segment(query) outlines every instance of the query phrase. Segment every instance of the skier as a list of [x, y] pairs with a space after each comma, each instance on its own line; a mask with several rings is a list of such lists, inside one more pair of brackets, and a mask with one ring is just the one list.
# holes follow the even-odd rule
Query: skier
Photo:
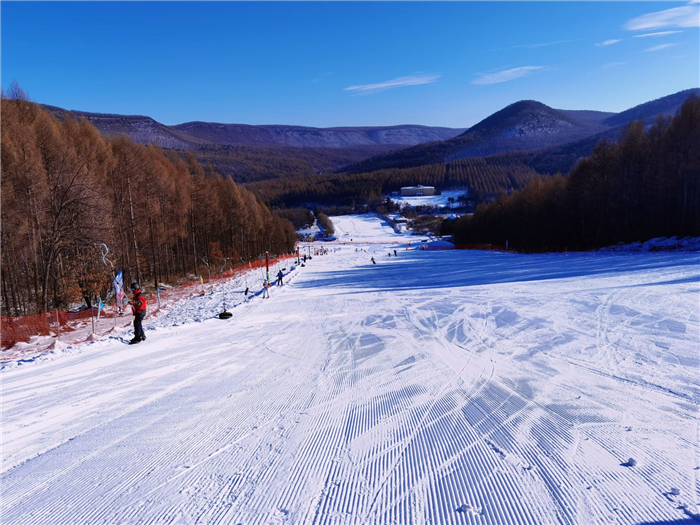
[[130, 343], [130, 344], [134, 344], [145, 341], [146, 337], [142, 326], [142, 322], [146, 313], [146, 300], [138, 283], [134, 282], [131, 285], [131, 290], [133, 294], [133, 300], [128, 303], [132, 305], [132, 311], [134, 315], [134, 336]]
[[398, 257], [397, 256], [397, 251], [398, 250], [394, 249], [394, 256]]
[[277, 275], [277, 286], [283, 286], [283, 273], [280, 269]]
[[244, 301], [246, 302], [248, 301], [248, 297], [249, 289], [247, 285], [244, 292]]
[[371, 260], [373, 264], [376, 264], [376, 262], [373, 256], [371, 259]]
[[269, 298], [269, 282], [265, 279], [263, 279], [263, 283], [262, 298]]

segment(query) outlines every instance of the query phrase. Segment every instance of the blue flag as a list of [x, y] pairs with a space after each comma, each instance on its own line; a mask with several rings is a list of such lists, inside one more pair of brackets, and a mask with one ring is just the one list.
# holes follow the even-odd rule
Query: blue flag
[[125, 295], [123, 287], [123, 279], [122, 270], [120, 269], [117, 275], [114, 279], [113, 288], [114, 286], [115, 299], [116, 305], [120, 306], [124, 303], [125, 299]]
[[99, 321], [100, 315], [105, 306], [101, 299], [101, 297], [98, 297], [98, 306], [97, 321]]

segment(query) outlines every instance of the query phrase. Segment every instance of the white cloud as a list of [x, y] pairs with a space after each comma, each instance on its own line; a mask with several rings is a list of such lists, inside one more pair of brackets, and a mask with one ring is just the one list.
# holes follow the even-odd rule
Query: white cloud
[[542, 43], [534, 44], [520, 45], [512, 46], [512, 49], [525, 48], [531, 49], [536, 48], [543, 47], [560, 44], [565, 43], [572, 42], [572, 40], [559, 40], [561, 41], [557, 41]]
[[607, 46], [615, 44], [621, 41], [621, 39], [609, 39], [605, 41], [600, 43], [596, 43], [595, 45], [599, 47], [602, 46]]
[[646, 49], [647, 52], [652, 52], [661, 50], [669, 48], [674, 46], [678, 44], [672, 43], [666, 43], [668, 44], [663, 44], [659, 45]]
[[436, 82], [441, 77], [438, 75], [424, 75], [422, 76], [406, 76], [383, 82], [374, 84], [351, 86], [344, 88], [347, 91], [352, 91], [369, 94], [397, 87], [411, 86], [428, 84]]
[[689, 27], [700, 27], [700, 3], [696, 2], [691, 2], [690, 4], [661, 11], [646, 14], [635, 18], [629, 21], [624, 25], [625, 29], [637, 31], [642, 30], [649, 30], [661, 28], [672, 27], [682, 28]]
[[472, 84], [491, 84], [509, 81], [512, 80], [529, 75], [533, 72], [546, 69], [546, 66], [522, 66], [494, 73], [484, 74], [473, 80]]
[[682, 31], [663, 31], [659, 32], [649, 33], [644, 34], [634, 35], [635, 38], [654, 37], [659, 37], [674, 34], [682, 33]]

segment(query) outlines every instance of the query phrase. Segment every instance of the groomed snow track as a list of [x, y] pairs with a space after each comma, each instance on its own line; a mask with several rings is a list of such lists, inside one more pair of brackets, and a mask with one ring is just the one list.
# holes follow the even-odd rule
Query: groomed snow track
[[[700, 501], [698, 423], [700, 257], [696, 254], [560, 254], [527, 256], [489, 252], [447, 252], [399, 251], [368, 243], [366, 250], [344, 246], [293, 271], [288, 285], [272, 290], [272, 298], [238, 305], [231, 321], [214, 320], [216, 297], [180, 304], [174, 314], [151, 324], [146, 343], [130, 347], [112, 338], [2, 370], [2, 524], [224, 524], [315, 523], [352, 524], [573, 524], [693, 522]], [[391, 232], [369, 218], [333, 218], [340, 241], [350, 231], [355, 239], [391, 238]]]

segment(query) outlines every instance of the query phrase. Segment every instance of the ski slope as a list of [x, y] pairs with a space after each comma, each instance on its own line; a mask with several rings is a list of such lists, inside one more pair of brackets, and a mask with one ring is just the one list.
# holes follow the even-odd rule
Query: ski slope
[[229, 322], [213, 318], [224, 295], [240, 294], [240, 281], [221, 287], [208, 296], [184, 301], [163, 318], [146, 319], [148, 341], [131, 347], [116, 338], [78, 346], [2, 369], [2, 524], [322, 523], [349, 524], [580, 524], [693, 522], [700, 500], [700, 448], [698, 444], [700, 256], [696, 253], [604, 253], [525, 255], [471, 251], [425, 252], [376, 243], [407, 240], [387, 232], [375, 217], [333, 217], [337, 232], [368, 243], [363, 246], [322, 245], [332, 251], [288, 273], [286, 286], [272, 288], [271, 298], [236, 304]]
[[387, 245], [399, 243], [416, 242], [421, 239], [408, 233], [397, 234], [389, 224], [374, 214], [364, 214], [366, 215], [342, 216], [332, 217], [337, 241], [341, 243], [369, 244], [386, 243]]

